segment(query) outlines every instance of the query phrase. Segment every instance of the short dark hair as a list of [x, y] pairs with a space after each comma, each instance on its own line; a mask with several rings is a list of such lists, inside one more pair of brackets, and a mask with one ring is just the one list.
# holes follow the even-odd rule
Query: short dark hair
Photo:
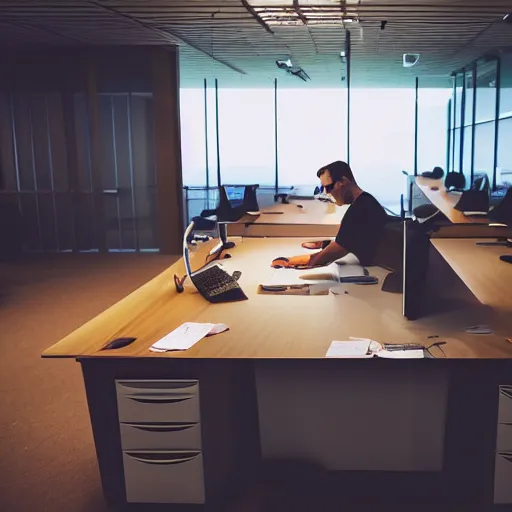
[[355, 183], [355, 179], [351, 169], [349, 165], [345, 162], [341, 161], [336, 161], [331, 163], [320, 168], [317, 172], [317, 177], [319, 177], [323, 174], [328, 170], [332, 178], [333, 182], [341, 181], [343, 177]]

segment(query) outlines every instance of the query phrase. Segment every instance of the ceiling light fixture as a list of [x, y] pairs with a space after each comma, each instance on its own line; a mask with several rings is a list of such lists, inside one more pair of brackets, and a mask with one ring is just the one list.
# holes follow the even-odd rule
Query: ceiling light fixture
[[[265, 0], [249, 0], [249, 4], [256, 15], [266, 24], [270, 27], [277, 26], [332, 25], [338, 26], [348, 24], [355, 24], [360, 23], [354, 6], [358, 5], [351, 0], [346, 0], [343, 8], [339, 3], [331, 5], [327, 5], [313, 4], [308, 2], [304, 3], [299, 0], [288, 6], [279, 6]], [[347, 4], [352, 5], [351, 12], [347, 12]]]

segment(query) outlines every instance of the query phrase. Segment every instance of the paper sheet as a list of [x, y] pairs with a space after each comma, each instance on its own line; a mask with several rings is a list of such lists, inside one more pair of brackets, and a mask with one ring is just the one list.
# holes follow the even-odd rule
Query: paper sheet
[[339, 341], [333, 341], [330, 346], [326, 354], [326, 357], [343, 358], [363, 358], [372, 357], [373, 354], [368, 354], [370, 344], [370, 340], [360, 339], [361, 340]]
[[382, 350], [376, 353], [379, 358], [400, 359], [413, 359], [424, 358], [424, 350], [399, 350], [401, 351], [396, 350], [390, 351]]
[[[223, 324], [186, 322], [162, 338], [150, 347], [150, 351], [160, 352], [174, 350], [187, 350], [204, 337], [210, 333], [216, 334], [228, 328]], [[221, 330], [220, 326], [226, 327]]]

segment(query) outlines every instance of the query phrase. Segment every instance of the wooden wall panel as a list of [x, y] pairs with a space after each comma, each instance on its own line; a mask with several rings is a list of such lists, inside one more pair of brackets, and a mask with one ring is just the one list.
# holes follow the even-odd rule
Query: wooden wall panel
[[131, 143], [129, 131], [129, 123], [128, 94], [122, 94], [113, 96], [114, 115], [114, 139], [117, 158], [116, 156], [117, 179], [119, 191], [118, 200], [121, 234], [121, 247], [124, 249], [135, 249], [136, 245], [135, 227], [134, 224], [135, 217], [132, 193], [132, 166]]
[[152, 68], [155, 115], [155, 150], [157, 181], [157, 195], [159, 246], [161, 252], [169, 254], [179, 254], [182, 250], [183, 222], [183, 209], [180, 127], [179, 94], [179, 67], [178, 48], [168, 51], [159, 48], [154, 50], [152, 58], [153, 70]]
[[66, 251], [76, 250], [74, 218], [75, 204], [71, 195], [69, 194], [58, 193], [55, 198], [56, 208], [56, 227], [59, 246], [59, 250]]
[[67, 132], [68, 128], [65, 122], [63, 104], [63, 95], [56, 93], [49, 93], [47, 97], [48, 121], [50, 137], [50, 150], [54, 183], [54, 187], [56, 191], [62, 192], [70, 190], [69, 173], [69, 167], [67, 159]]
[[130, 104], [130, 120], [134, 181], [135, 213], [137, 221], [138, 241], [140, 249], [153, 249], [158, 247], [156, 236], [158, 227], [157, 218], [156, 176], [154, 146], [154, 118], [153, 99], [152, 95], [142, 96], [144, 95], [131, 95]]
[[26, 98], [30, 104], [34, 159], [34, 167], [37, 190], [52, 190], [52, 175], [50, 154], [48, 124], [47, 119], [46, 95], [41, 93], [32, 93]]
[[88, 129], [88, 124], [87, 103], [85, 93], [76, 93], [73, 95], [74, 105], [75, 133], [76, 155], [77, 189], [83, 192], [92, 191], [90, 152], [90, 145]]
[[16, 166], [13, 143], [12, 121], [11, 110], [11, 99], [9, 94], [0, 91], [0, 190], [16, 191], [17, 187]]
[[39, 228], [39, 224], [37, 200], [34, 194], [20, 194], [20, 203], [23, 216], [24, 234], [25, 246], [30, 251], [38, 251], [42, 250], [41, 235]]
[[30, 103], [26, 94], [13, 94], [12, 99], [14, 126], [14, 131], [16, 142], [16, 156], [18, 165], [20, 189], [27, 191], [36, 189], [36, 185], [34, 177], [34, 169], [32, 141], [31, 120]]
[[98, 98], [97, 75], [96, 67], [93, 59], [89, 58], [86, 62], [86, 89], [87, 109], [89, 125], [90, 156], [91, 166], [92, 196], [93, 200], [92, 203], [94, 215], [93, 223], [96, 229], [95, 236], [100, 252], [106, 252], [107, 248], [106, 237], [106, 228], [103, 195], [103, 187], [101, 171], [100, 121], [100, 115]]
[[[0, 56], [0, 63], [11, 72], [0, 76], [0, 188], [13, 191], [24, 212], [28, 230], [28, 247], [32, 250], [107, 250], [107, 231], [109, 231], [109, 247], [128, 249], [156, 249], [160, 243], [162, 252], [177, 253], [181, 252], [182, 219], [181, 149], [179, 119], [179, 80], [177, 51], [151, 47], [91, 48], [54, 48], [18, 49]], [[120, 193], [109, 195], [103, 189], [117, 189]], [[108, 94], [109, 110], [104, 105], [103, 94]]]
[[53, 194], [46, 193], [38, 195], [38, 206], [40, 225], [42, 251], [55, 251], [59, 250], [59, 245], [56, 222], [56, 213], [53, 198]]

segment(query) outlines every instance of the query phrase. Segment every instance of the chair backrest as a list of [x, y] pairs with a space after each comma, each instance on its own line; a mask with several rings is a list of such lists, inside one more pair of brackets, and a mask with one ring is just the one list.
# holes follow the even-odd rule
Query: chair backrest
[[456, 172], [449, 172], [445, 179], [445, 186], [447, 190], [451, 190], [450, 189], [462, 191], [466, 185], [466, 181], [465, 177], [462, 173]]
[[512, 187], [510, 187], [505, 195], [498, 205], [492, 209], [489, 213], [489, 219], [493, 221], [505, 224], [512, 227]]

